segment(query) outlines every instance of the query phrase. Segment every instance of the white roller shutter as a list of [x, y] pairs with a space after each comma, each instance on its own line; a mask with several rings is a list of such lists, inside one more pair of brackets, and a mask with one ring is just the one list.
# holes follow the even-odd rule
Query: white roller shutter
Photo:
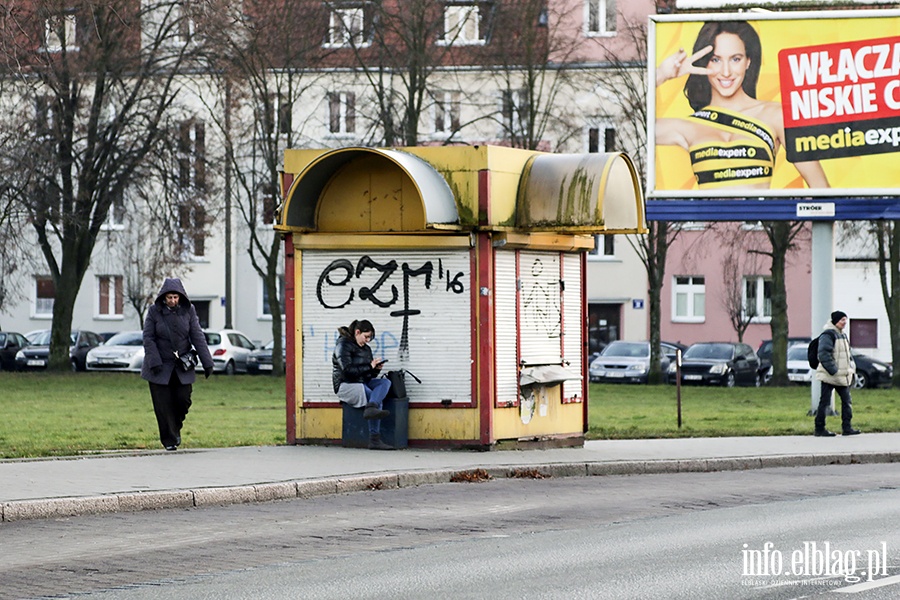
[[521, 359], [527, 365], [560, 364], [562, 359], [561, 352], [561, 320], [560, 253], [527, 251], [520, 251], [519, 256], [519, 324], [521, 340]]
[[496, 404], [502, 406], [518, 403], [517, 311], [516, 252], [509, 250], [496, 250], [494, 256], [494, 320], [495, 324], [494, 347], [496, 386]]
[[[583, 346], [582, 280], [581, 273], [581, 256], [576, 254], [564, 254], [563, 258], [563, 279], [564, 283], [563, 298], [563, 351], [565, 361], [569, 363], [566, 368], [571, 372], [581, 374]], [[563, 383], [563, 402], [581, 401], [582, 397], [582, 380], [570, 380]]]
[[407, 369], [422, 380], [422, 385], [407, 378], [407, 390], [411, 403], [440, 403], [443, 399], [465, 404], [472, 401], [471, 264], [469, 250], [436, 250], [322, 251], [305, 249], [302, 253], [303, 402], [336, 402], [332, 384], [332, 353], [337, 337], [337, 326], [349, 326], [353, 320], [369, 319], [377, 332], [371, 346], [376, 357], [384, 356], [389, 360], [385, 370]]

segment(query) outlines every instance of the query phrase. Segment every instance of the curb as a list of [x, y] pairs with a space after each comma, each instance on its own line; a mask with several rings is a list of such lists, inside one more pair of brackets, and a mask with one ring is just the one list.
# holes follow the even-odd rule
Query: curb
[[887, 463], [900, 462], [900, 452], [874, 452], [868, 453], [764, 456], [748, 457], [635, 461], [555, 463], [510, 467], [485, 466], [462, 469], [421, 470], [346, 476], [234, 486], [124, 493], [93, 496], [10, 501], [0, 505], [0, 522], [58, 518], [174, 508], [190, 508], [311, 498], [318, 496], [411, 487], [444, 483], [513, 478], [547, 478], [736, 471], [768, 468]]

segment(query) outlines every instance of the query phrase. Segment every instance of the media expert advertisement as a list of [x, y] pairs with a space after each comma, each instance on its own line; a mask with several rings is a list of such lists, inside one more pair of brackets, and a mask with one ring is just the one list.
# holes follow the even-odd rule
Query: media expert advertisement
[[649, 195], [657, 197], [703, 197], [752, 196], [812, 196], [897, 194], [900, 178], [897, 160], [900, 153], [900, 14], [896, 11], [835, 12], [835, 18], [814, 18], [811, 12], [746, 20], [736, 15], [693, 15], [691, 22], [659, 17], [651, 21], [650, 40], [655, 46], [649, 76], [655, 120], [650, 124], [650, 151], [653, 156]]

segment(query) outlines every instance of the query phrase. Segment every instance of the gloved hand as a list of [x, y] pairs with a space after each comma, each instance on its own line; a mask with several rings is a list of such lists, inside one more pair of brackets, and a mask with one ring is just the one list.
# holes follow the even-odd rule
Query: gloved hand
[[209, 378], [210, 376], [213, 372], [213, 367], [206, 367], [205, 366], [204, 371], [205, 378]]
[[151, 368], [151, 372], [155, 377], [155, 375], [159, 375], [162, 371], [162, 365], [158, 365]]

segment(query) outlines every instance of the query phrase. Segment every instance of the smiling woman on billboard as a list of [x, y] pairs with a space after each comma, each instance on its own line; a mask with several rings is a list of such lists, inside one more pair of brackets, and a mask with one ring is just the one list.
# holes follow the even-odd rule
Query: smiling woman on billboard
[[[657, 146], [678, 146], [688, 153], [697, 186], [701, 191], [727, 188], [766, 189], [771, 187], [778, 150], [786, 143], [782, 109], [780, 103], [758, 100], [756, 90], [762, 58], [760, 37], [749, 23], [741, 21], [706, 22], [700, 30], [690, 55], [682, 48], [662, 61], [657, 68], [656, 85], [687, 76], [683, 92], [694, 112], [682, 118], [661, 118], [656, 121], [655, 140]], [[830, 184], [818, 160], [792, 163], [809, 188], [827, 188]]]

